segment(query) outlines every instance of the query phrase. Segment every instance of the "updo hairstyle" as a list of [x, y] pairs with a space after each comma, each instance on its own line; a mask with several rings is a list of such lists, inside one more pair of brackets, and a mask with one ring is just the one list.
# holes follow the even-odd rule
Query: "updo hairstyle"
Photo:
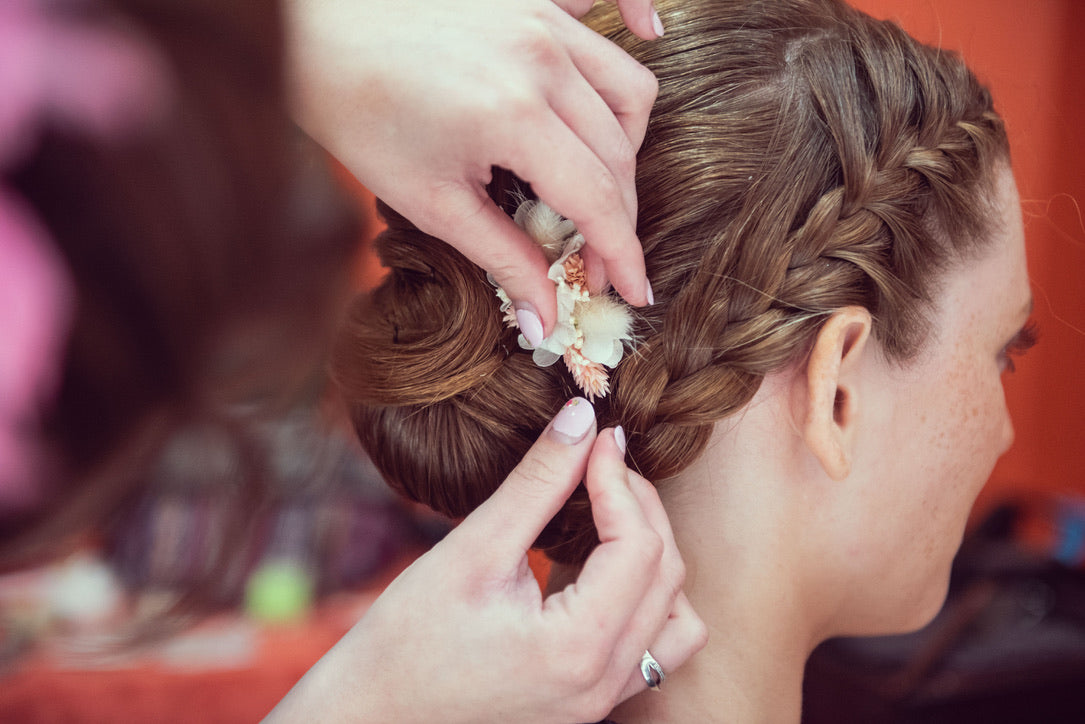
[[[611, 394], [595, 403], [599, 426], [623, 425], [629, 439], [627, 463], [660, 487], [702, 453], [716, 422], [744, 408], [766, 375], [801, 358], [825, 318], [844, 306], [861, 305], [873, 314], [875, 337], [890, 358], [903, 364], [921, 348], [941, 271], [974, 255], [992, 231], [994, 168], [1008, 160], [1007, 139], [988, 92], [953, 53], [919, 44], [893, 23], [877, 21], [834, 0], [664, 0], [657, 4], [668, 32], [659, 40], [642, 42], [625, 29], [613, 4], [598, 4], [585, 21], [656, 73], [660, 91], [638, 159], [639, 230], [656, 304], [636, 311], [634, 348], [611, 373]], [[377, 247], [391, 273], [371, 297], [358, 301], [338, 345], [336, 373], [347, 395], [358, 436], [389, 483], [404, 494], [454, 518], [466, 515], [494, 491], [567, 399], [580, 393], [562, 364], [540, 369], [516, 343], [517, 330], [505, 328], [485, 272], [384, 206], [388, 226]], [[586, 494], [581, 487], [537, 542], [557, 562], [580, 564], [597, 542]], [[524, 185], [499, 171], [488, 191], [510, 214]]]

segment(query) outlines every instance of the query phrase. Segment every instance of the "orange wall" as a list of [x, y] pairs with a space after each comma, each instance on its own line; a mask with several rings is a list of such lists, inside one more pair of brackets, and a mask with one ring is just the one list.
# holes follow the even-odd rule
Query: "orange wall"
[[851, 0], [854, 5], [878, 17], [895, 19], [916, 38], [961, 52], [978, 76], [989, 85], [1009, 129], [1014, 168], [1024, 207], [1030, 267], [1041, 341], [1006, 382], [1007, 395], [1017, 434], [1015, 447], [1000, 462], [978, 506], [981, 511], [1003, 496], [1019, 491], [1072, 492], [1085, 496], [1085, 332], [1085, 121], [1085, 3], [1080, 0]]

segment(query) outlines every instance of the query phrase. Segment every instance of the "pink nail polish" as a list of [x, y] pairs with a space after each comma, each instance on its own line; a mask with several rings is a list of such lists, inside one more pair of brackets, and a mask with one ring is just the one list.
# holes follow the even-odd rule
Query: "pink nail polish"
[[622, 454], [625, 454], [627, 447], [627, 442], [623, 427], [619, 425], [614, 428], [614, 438], [617, 445]]
[[520, 329], [525, 338], [532, 347], [537, 347], [544, 341], [544, 329], [540, 318], [534, 311], [526, 306], [515, 306], [515, 316]]
[[664, 27], [657, 11], [653, 9], [652, 19], [653, 27], [657, 37], [662, 37], [664, 34]]
[[653, 290], [650, 281], [645, 280], [646, 286], [646, 296], [648, 305], [651, 306], [655, 303]]
[[590, 402], [583, 398], [577, 397], [569, 400], [554, 418], [551, 428], [558, 440], [566, 444], [574, 444], [580, 442], [592, 428], [595, 418], [594, 409]]

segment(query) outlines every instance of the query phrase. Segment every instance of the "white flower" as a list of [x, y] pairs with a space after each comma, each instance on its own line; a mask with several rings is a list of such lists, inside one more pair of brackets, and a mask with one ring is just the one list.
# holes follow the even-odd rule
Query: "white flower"
[[[605, 396], [610, 389], [605, 367], [615, 367], [623, 356], [625, 343], [631, 341], [631, 313], [626, 305], [607, 295], [590, 296], [579, 252], [584, 244], [584, 237], [576, 231], [575, 225], [541, 202], [525, 201], [517, 210], [514, 219], [540, 246], [551, 263], [547, 276], [556, 284], [557, 320], [551, 335], [533, 348], [522, 334], [517, 338], [521, 349], [533, 350], [532, 359], [537, 366], [546, 367], [563, 358], [578, 384], [590, 398]], [[508, 294], [498, 286], [497, 293], [506, 323], [512, 327], [518, 327]], [[489, 281], [497, 286], [491, 275]]]
[[576, 317], [577, 325], [582, 335], [582, 343], [579, 348], [581, 353], [585, 358], [612, 368], [616, 366], [623, 356], [625, 342], [631, 340], [630, 329], [632, 320], [628, 307], [607, 296], [597, 296], [578, 306]]

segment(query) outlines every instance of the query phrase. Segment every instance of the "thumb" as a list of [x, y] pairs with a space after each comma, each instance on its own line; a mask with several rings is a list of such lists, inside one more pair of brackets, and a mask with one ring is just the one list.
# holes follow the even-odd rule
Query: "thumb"
[[504, 559], [495, 563], [499, 567], [517, 565], [545, 526], [563, 505], [584, 476], [596, 433], [594, 408], [585, 398], [573, 398], [566, 403], [522, 460], [491, 497], [457, 527], [458, 534], [475, 536], [487, 542], [483, 548]]

